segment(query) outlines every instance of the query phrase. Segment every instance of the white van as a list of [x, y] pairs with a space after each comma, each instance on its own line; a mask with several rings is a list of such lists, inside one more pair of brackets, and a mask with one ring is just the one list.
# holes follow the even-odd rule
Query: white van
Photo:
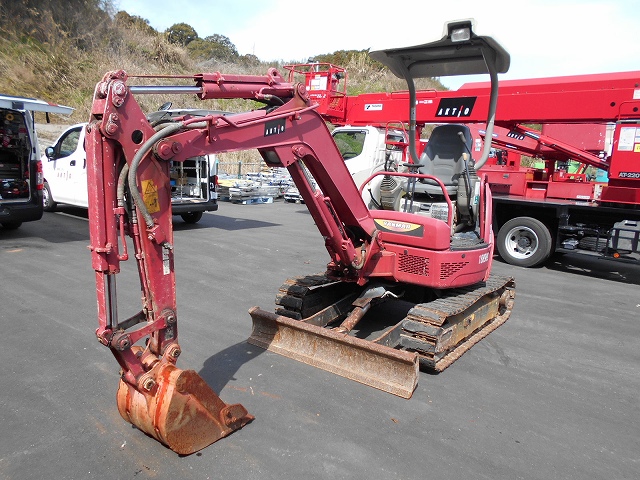
[[71, 115], [73, 108], [54, 104], [37, 99], [4, 95], [0, 95], [0, 223], [6, 230], [18, 228], [24, 221], [34, 221], [40, 219], [43, 211], [42, 198], [43, 181], [42, 168], [33, 112], [40, 112]]
[[[44, 176], [43, 205], [45, 211], [54, 211], [58, 203], [87, 208], [88, 204], [86, 153], [84, 147], [85, 132], [87, 123], [72, 126], [63, 132], [53, 145], [46, 148], [42, 160]], [[197, 223], [205, 211], [214, 211], [218, 209], [217, 196], [217, 177], [215, 155], [190, 158], [183, 162], [172, 162], [171, 170], [172, 214], [181, 216], [186, 223]]]

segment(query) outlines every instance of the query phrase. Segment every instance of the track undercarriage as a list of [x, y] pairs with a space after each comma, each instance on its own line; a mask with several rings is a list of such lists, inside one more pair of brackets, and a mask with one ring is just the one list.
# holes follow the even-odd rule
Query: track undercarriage
[[[486, 281], [467, 287], [443, 290], [425, 289], [399, 284], [378, 284], [362, 287], [352, 283], [333, 281], [322, 274], [288, 279], [281, 287], [276, 297], [276, 314], [255, 307], [249, 311], [253, 320], [253, 332], [248, 342], [264, 348], [406, 398], [410, 397], [417, 383], [418, 365], [424, 369], [440, 372], [449, 366], [476, 343], [505, 322], [511, 314], [515, 292], [514, 278], [492, 276]], [[399, 307], [393, 312], [386, 311], [375, 319], [375, 327], [368, 321], [357, 323], [371, 310], [370, 316], [375, 316], [374, 307], [387, 302], [396, 302]]]

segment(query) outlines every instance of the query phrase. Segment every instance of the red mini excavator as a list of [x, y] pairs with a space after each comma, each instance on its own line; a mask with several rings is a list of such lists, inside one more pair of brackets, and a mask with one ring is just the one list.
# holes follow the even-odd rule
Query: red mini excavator
[[[288, 83], [272, 68], [265, 76], [226, 75], [218, 72], [193, 75], [194, 85], [142, 86], [129, 85], [130, 76], [123, 71], [108, 72], [97, 86], [86, 140], [92, 265], [96, 273], [99, 326], [96, 337], [114, 353], [122, 371], [116, 403], [123, 418], [182, 455], [195, 452], [250, 422], [253, 417], [240, 405], [226, 405], [194, 371], [176, 368], [179, 355], [169, 165], [199, 155], [257, 148], [267, 166], [287, 168], [325, 241], [330, 259], [324, 274], [287, 280], [276, 297], [277, 313], [252, 308], [253, 327], [250, 342], [404, 397], [410, 397], [416, 385], [419, 365], [440, 371], [509, 317], [514, 301], [514, 279], [491, 276], [493, 233], [491, 227], [491, 194], [485, 181], [475, 173], [465, 130], [445, 129], [431, 154], [418, 158], [413, 147], [410, 172], [381, 171], [388, 188], [403, 183], [405, 191], [428, 190], [437, 201], [439, 213], [393, 209], [394, 201], [368, 208], [352, 179], [324, 122], [304, 85]], [[486, 124], [490, 136], [497, 97], [497, 73], [508, 71], [509, 54], [491, 37], [476, 36], [469, 20], [447, 24], [442, 40], [414, 47], [380, 51], [370, 54], [408, 82], [411, 114], [410, 146], [415, 144], [415, 77], [489, 73], [494, 86]], [[265, 103], [265, 108], [234, 114], [202, 112], [150, 121], [134, 97], [146, 93], [196, 93], [201, 99], [240, 98]], [[120, 320], [116, 307], [116, 276], [129, 255], [125, 236], [130, 236], [142, 290], [142, 310]], [[378, 304], [398, 299], [413, 304], [405, 318], [394, 319], [373, 338], [363, 338], [368, 311]], [[489, 156], [489, 141], [482, 155]]]

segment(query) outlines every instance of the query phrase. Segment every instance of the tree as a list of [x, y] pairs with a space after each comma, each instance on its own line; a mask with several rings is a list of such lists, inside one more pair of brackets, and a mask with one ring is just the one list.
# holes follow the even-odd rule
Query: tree
[[189, 43], [186, 48], [190, 56], [197, 59], [201, 59], [206, 60], [212, 58], [212, 53], [211, 44], [203, 39], [197, 38]]
[[240, 57], [235, 46], [228, 37], [219, 34], [215, 34], [201, 39], [197, 39], [189, 43], [187, 49], [192, 57], [204, 60], [214, 60], [224, 62], [231, 62], [235, 61]]
[[143, 18], [139, 16], [129, 14], [125, 11], [120, 11], [115, 15], [114, 19], [118, 25], [121, 25], [127, 28], [134, 28], [145, 33], [150, 35], [157, 34], [157, 31], [149, 24], [149, 20]]
[[194, 28], [189, 25], [185, 23], [177, 23], [168, 28], [165, 32], [167, 34], [167, 38], [170, 43], [178, 44], [184, 46], [186, 46], [193, 41], [199, 38], [197, 33]]
[[240, 57], [240, 61], [243, 65], [248, 66], [256, 66], [260, 65], [260, 59], [256, 56], [252, 54], [247, 54]]
[[223, 61], [230, 61], [236, 59], [238, 56], [238, 52], [236, 47], [227, 36], [217, 34], [205, 37], [205, 40], [211, 44], [211, 58]]

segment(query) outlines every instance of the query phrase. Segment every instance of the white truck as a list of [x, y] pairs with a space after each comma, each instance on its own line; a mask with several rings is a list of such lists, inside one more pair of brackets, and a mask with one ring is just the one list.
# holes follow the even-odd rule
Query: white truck
[[383, 170], [387, 161], [397, 165], [408, 160], [403, 157], [403, 147], [407, 142], [407, 136], [404, 131], [392, 128], [388, 129], [371, 126], [348, 126], [336, 127], [332, 132], [333, 138], [351, 174], [355, 184], [359, 186], [373, 173]]
[[[355, 184], [359, 187], [369, 176], [385, 168], [385, 163], [389, 162], [396, 166], [405, 161], [401, 145], [407, 142], [406, 133], [397, 129], [387, 129], [369, 126], [355, 126], [348, 125], [336, 128], [330, 133], [338, 148]], [[304, 203], [304, 201], [297, 188], [293, 185], [284, 192], [284, 202]], [[366, 187], [362, 194], [366, 202], [370, 201], [371, 196]], [[380, 177], [373, 182], [379, 182]]]
[[70, 115], [74, 109], [31, 98], [0, 95], [0, 223], [5, 230], [18, 228], [24, 221], [34, 221], [40, 219], [43, 211], [42, 198], [43, 181], [42, 168], [33, 112], [39, 112]]
[[[374, 173], [384, 169], [386, 163], [397, 166], [408, 160], [403, 156], [404, 147], [408, 141], [406, 132], [394, 128], [388, 129], [371, 126], [348, 126], [336, 127], [331, 134], [350, 173], [356, 186], [360, 187], [364, 181]], [[303, 200], [296, 187], [292, 186], [284, 194], [285, 201], [299, 203]], [[370, 202], [370, 195], [366, 186], [362, 194], [366, 202]], [[374, 182], [379, 182], [382, 177], [378, 177]]]
[[[44, 183], [42, 203], [45, 211], [54, 211], [58, 203], [87, 208], [88, 202], [86, 159], [84, 144], [86, 122], [69, 127], [64, 131], [52, 146], [46, 148], [42, 160], [44, 176]], [[189, 159], [184, 162], [175, 162], [171, 167], [172, 213], [180, 216], [187, 223], [197, 223], [205, 211], [214, 211], [218, 209], [217, 194], [217, 163], [214, 156], [200, 156]], [[172, 114], [171, 110], [166, 114]]]

